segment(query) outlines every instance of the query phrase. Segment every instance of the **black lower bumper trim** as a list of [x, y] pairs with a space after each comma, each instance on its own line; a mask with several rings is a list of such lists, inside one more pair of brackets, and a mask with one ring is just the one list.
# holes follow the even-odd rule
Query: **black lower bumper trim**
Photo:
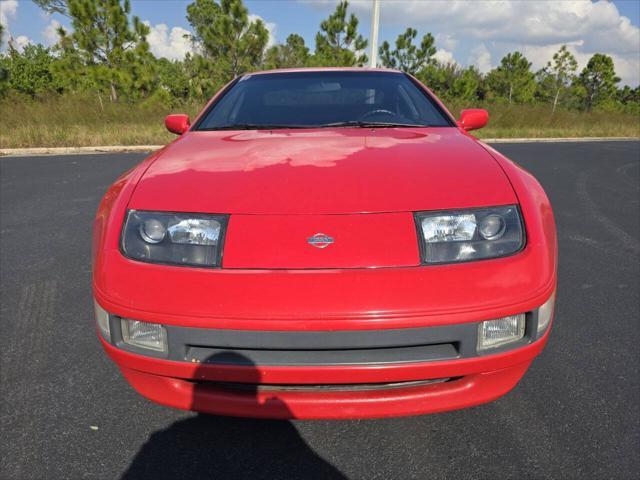
[[273, 392], [284, 391], [317, 392], [352, 391], [369, 391], [420, 387], [457, 380], [462, 377], [455, 377], [451, 378], [443, 378], [423, 380], [382, 383], [344, 384], [256, 384], [229, 382], [195, 381], [196, 385], [248, 392]]
[[405, 347], [362, 349], [327, 350], [277, 350], [239, 349], [229, 350], [207, 347], [188, 347], [186, 360], [195, 363], [210, 363], [220, 365], [267, 365], [308, 366], [331, 365], [384, 364], [398, 363], [421, 362], [454, 359], [459, 356], [456, 346], [451, 343]]

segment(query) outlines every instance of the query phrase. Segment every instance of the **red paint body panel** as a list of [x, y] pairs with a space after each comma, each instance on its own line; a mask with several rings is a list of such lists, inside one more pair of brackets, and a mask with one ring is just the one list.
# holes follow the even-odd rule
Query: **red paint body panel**
[[170, 114], [165, 119], [165, 126], [167, 130], [173, 133], [180, 135], [187, 131], [190, 127], [190, 123], [188, 115], [184, 114]]
[[121, 369], [124, 375], [132, 386], [142, 395], [151, 400], [169, 407], [220, 415], [261, 418], [294, 419], [329, 419], [393, 417], [436, 413], [471, 407], [494, 400], [505, 394], [514, 387], [528, 368], [529, 362], [515, 367], [472, 375], [446, 383], [392, 390], [319, 393], [260, 391], [256, 393], [240, 393], [222, 389], [201, 387], [190, 382], [172, 378], [155, 376], [134, 370]]
[[[98, 271], [94, 293], [105, 309], [120, 316], [181, 326], [257, 330], [340, 330], [419, 327], [478, 321], [527, 311], [543, 304], [555, 289], [554, 265], [532, 248], [512, 257], [447, 266], [371, 269], [293, 270], [210, 270], [142, 264], [126, 259], [116, 249], [105, 254], [105, 262], [109, 267]], [[173, 270], [168, 280], [167, 269]]]
[[[402, 364], [381, 368], [360, 366], [351, 368], [337, 367], [312, 368], [296, 367], [208, 367], [179, 362], [170, 362], [142, 357], [125, 352], [102, 342], [109, 355], [119, 365], [130, 384], [142, 395], [158, 403], [175, 408], [224, 415], [287, 419], [292, 418], [315, 419], [369, 418], [413, 415], [441, 412], [474, 406], [494, 400], [510, 391], [525, 373], [531, 361], [544, 348], [548, 335], [533, 344], [508, 354], [497, 354], [470, 360], [461, 360], [423, 364]], [[271, 389], [245, 392], [219, 388], [212, 384], [195, 384], [187, 379], [245, 382], [252, 384], [300, 384], [316, 382], [343, 384], [351, 383], [356, 379], [364, 383], [419, 380], [453, 377], [457, 380], [424, 386], [372, 391], [299, 392]]]
[[[355, 268], [401, 266], [417, 266], [420, 262], [419, 248], [416, 242], [416, 230], [412, 213], [338, 215], [234, 215], [230, 218], [229, 233], [225, 241], [223, 268], [270, 269], [333, 268]], [[318, 248], [313, 246], [305, 240], [318, 233], [329, 235], [335, 242], [328, 247]]]
[[[93, 288], [96, 301], [113, 315], [176, 326], [242, 330], [327, 331], [386, 329], [438, 326], [481, 321], [533, 310], [543, 304], [557, 288], [557, 246], [555, 225], [549, 200], [534, 177], [460, 128], [443, 128], [339, 129], [201, 132], [189, 131], [116, 181], [104, 196], [94, 223]], [[103, 346], [130, 382], [143, 395], [165, 405], [219, 414], [283, 418], [340, 418], [409, 415], [461, 408], [492, 400], [512, 389], [547, 341], [548, 332], [540, 341], [503, 353], [441, 362], [363, 366], [279, 367], [258, 365], [254, 368], [214, 366], [163, 360], [126, 352], [103, 341]], [[510, 257], [448, 265], [420, 266], [414, 211], [518, 204], [526, 229], [526, 248]], [[230, 214], [221, 268], [193, 268], [141, 263], [124, 258], [118, 246], [127, 209]], [[335, 384], [415, 381], [459, 376], [454, 382], [386, 390], [331, 392], [260, 391], [251, 395], [195, 384], [189, 379], [270, 384]], [[318, 232], [336, 239], [329, 248], [314, 248], [305, 241]]]
[[240, 214], [334, 214], [377, 212], [404, 212], [486, 206], [517, 203], [508, 180], [493, 158], [473, 140], [455, 128], [414, 128], [373, 130], [357, 128], [338, 129], [254, 131], [204, 131], [188, 132], [168, 146], [162, 156], [151, 166], [137, 186], [129, 205], [131, 209]]
[[489, 118], [488, 112], [483, 109], [466, 109], [461, 112], [460, 119], [458, 123], [461, 128], [466, 131], [476, 130], [482, 128], [487, 125]]

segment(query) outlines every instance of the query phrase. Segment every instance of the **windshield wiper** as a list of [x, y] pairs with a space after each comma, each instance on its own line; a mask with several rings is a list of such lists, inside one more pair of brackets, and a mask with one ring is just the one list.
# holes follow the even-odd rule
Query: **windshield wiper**
[[324, 124], [318, 126], [317, 128], [345, 127], [370, 128], [383, 128], [404, 127], [408, 127], [421, 128], [428, 127], [428, 125], [412, 124], [393, 122], [358, 121], [347, 121]]
[[259, 124], [241, 123], [236, 124], [232, 124], [213, 127], [201, 128], [197, 130], [205, 131], [228, 130], [263, 130], [286, 129], [292, 129], [311, 128], [310, 126], [302, 125], [269, 124]]
[[344, 127], [369, 128], [382, 128], [405, 127], [421, 128], [428, 127], [428, 125], [411, 124], [394, 122], [356, 121], [347, 121], [316, 125], [282, 124], [259, 124], [243, 123], [224, 125], [213, 127], [201, 128], [197, 129], [201, 131], [244, 130], [265, 130], [288, 129], [306, 129], [321, 128]]

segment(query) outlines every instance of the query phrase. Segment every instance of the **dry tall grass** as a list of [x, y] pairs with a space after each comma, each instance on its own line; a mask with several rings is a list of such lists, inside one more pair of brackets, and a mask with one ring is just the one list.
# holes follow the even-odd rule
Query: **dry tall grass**
[[[166, 114], [173, 112], [183, 112], [194, 116], [203, 105], [189, 104], [174, 108], [169, 108], [156, 104], [113, 104], [106, 102], [101, 106], [98, 98], [64, 97], [56, 97], [45, 100], [37, 101], [12, 98], [5, 99], [0, 104], [0, 148], [127, 145], [165, 144], [175, 137], [164, 129], [163, 119]], [[640, 137], [640, 117], [628, 114], [607, 112], [581, 112], [559, 111], [552, 115], [549, 107], [545, 105], [474, 105], [489, 109], [490, 121], [487, 127], [475, 133], [481, 138], [548, 137], [580, 137], [591, 136]], [[456, 115], [460, 112], [461, 105], [450, 105], [451, 111]]]
[[[474, 133], [481, 138], [506, 138], [583, 137], [640, 137], [640, 116], [625, 113], [598, 111], [586, 112], [559, 110], [552, 114], [550, 105], [486, 105], [478, 104], [478, 108], [485, 108], [489, 111], [490, 117], [488, 126]], [[454, 109], [452, 104], [450, 108], [454, 116], [459, 114], [460, 108]]]
[[127, 145], [166, 144], [175, 137], [165, 130], [163, 122], [164, 116], [173, 111], [178, 111], [195, 115], [200, 106], [196, 105], [186, 105], [178, 109], [171, 109], [158, 104], [134, 104], [120, 103], [112, 104], [105, 100], [102, 106], [97, 98], [63, 97], [56, 97], [42, 101], [16, 100], [11, 98], [0, 103], [0, 148]]

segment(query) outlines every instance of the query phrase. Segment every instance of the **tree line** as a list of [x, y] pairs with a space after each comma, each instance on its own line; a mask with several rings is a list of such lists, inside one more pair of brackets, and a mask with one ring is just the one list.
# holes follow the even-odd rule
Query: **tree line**
[[[236, 76], [261, 69], [313, 66], [365, 66], [368, 60], [366, 53], [368, 42], [358, 31], [359, 20], [349, 9], [348, 0], [341, 1], [331, 15], [320, 23], [313, 52], [306, 44], [303, 36], [290, 34], [283, 43], [268, 47], [269, 33], [261, 19], [253, 20], [242, 0], [195, 0], [186, 7], [186, 17], [194, 32], [189, 37], [194, 49], [178, 62], [152, 55], [147, 38], [151, 29], [137, 17], [131, 15], [130, 0], [33, 0], [48, 13], [58, 13], [68, 17], [72, 29], [58, 28], [58, 44], [49, 48], [42, 45], [29, 45], [19, 50], [9, 38], [7, 51], [0, 57], [0, 97], [15, 94], [39, 98], [49, 95], [80, 94], [95, 95], [102, 102], [159, 102], [170, 105], [209, 98], [223, 85]], [[619, 87], [612, 57], [599, 53], [594, 54], [579, 73], [576, 57], [563, 45], [542, 70], [533, 71], [531, 62], [520, 52], [508, 53], [493, 70], [484, 75], [474, 66], [464, 68], [457, 64], [437, 62], [435, 39], [429, 32], [419, 38], [417, 30], [409, 27], [393, 43], [383, 42], [379, 49], [379, 58], [383, 66], [402, 70], [415, 76], [444, 99], [461, 103], [480, 101], [514, 104], [546, 103], [553, 113], [557, 108], [582, 110], [601, 109], [640, 113], [640, 88]], [[0, 44], [4, 41], [0, 25]]]

